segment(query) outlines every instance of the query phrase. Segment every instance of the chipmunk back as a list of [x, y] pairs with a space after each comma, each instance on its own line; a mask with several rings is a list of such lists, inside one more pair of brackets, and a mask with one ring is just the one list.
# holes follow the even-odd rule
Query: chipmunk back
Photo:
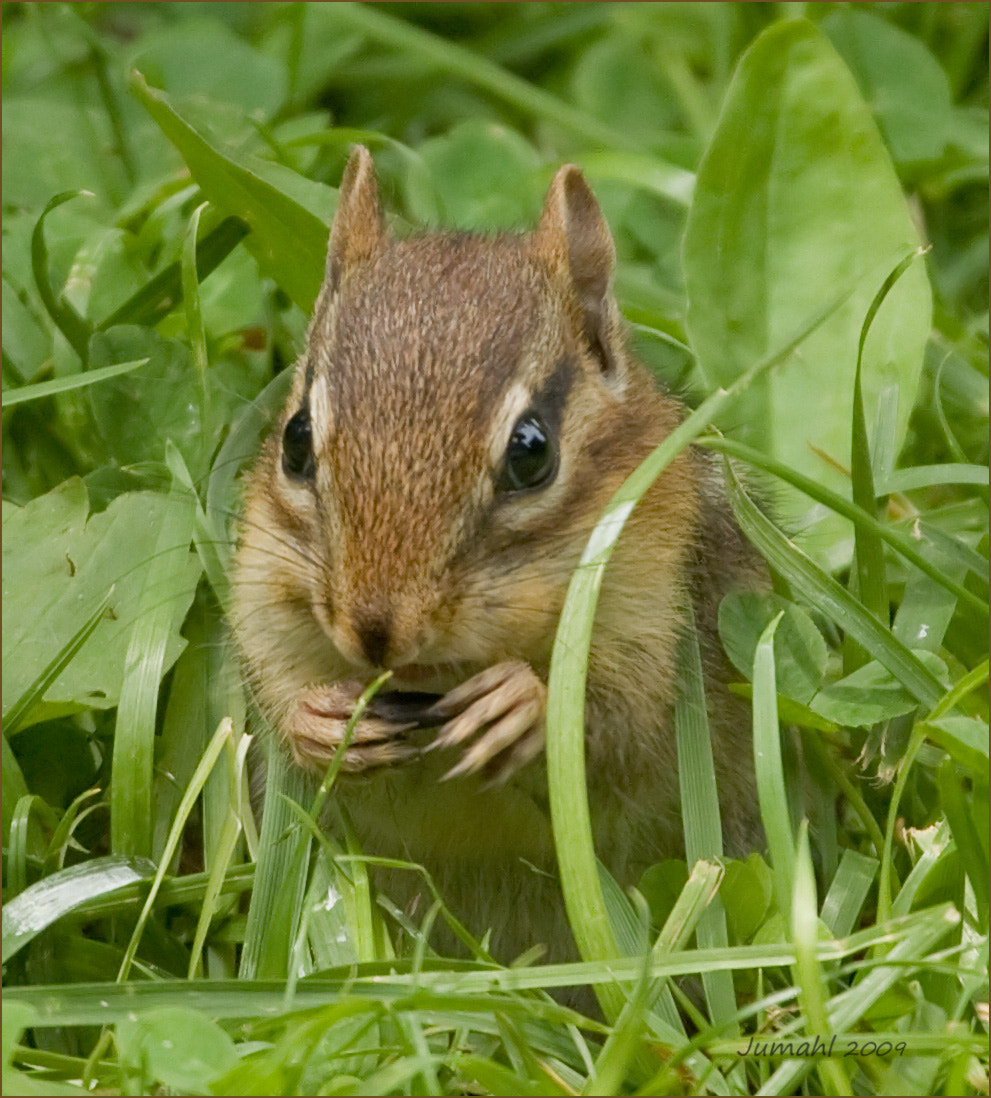
[[[347, 165], [331, 235], [326, 276], [285, 410], [249, 479], [236, 564], [234, 634], [258, 704], [300, 767], [322, 774], [340, 744], [357, 698], [378, 670], [394, 671], [388, 688], [437, 696], [417, 721], [375, 706], [358, 722], [335, 793], [350, 809], [366, 853], [418, 861], [429, 869], [452, 908], [476, 933], [493, 928], [493, 951], [506, 960], [540, 942], [558, 959], [574, 953], [556, 881], [542, 753], [550, 649], [570, 576], [605, 505], [632, 469], [669, 434], [684, 413], [628, 352], [611, 285], [616, 252], [597, 202], [576, 167], [556, 173], [535, 233], [493, 237], [444, 232], [393, 241], [383, 227], [371, 157], [359, 146]], [[758, 836], [748, 710], [727, 693], [715, 611], [727, 590], [765, 584], [763, 569], [732, 520], [709, 461], [689, 448], [666, 469], [629, 518], [603, 582], [590, 652], [586, 712], [589, 793], [598, 853], [623, 884], [652, 862], [682, 852], [682, 834], [672, 716], [676, 644], [691, 605], [700, 629], [725, 838], [731, 854], [747, 851]], [[395, 899], [412, 904], [421, 880], [397, 871], [384, 883]], [[440, 728], [425, 741], [414, 724]]]

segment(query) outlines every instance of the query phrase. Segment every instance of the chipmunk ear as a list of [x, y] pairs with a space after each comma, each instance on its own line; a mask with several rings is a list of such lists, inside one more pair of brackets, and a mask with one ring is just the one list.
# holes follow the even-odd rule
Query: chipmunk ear
[[351, 154], [342, 177], [337, 206], [331, 229], [326, 269], [326, 287], [332, 295], [337, 289], [343, 274], [349, 267], [372, 258], [385, 247], [386, 237], [378, 197], [378, 190], [373, 161], [367, 147], [356, 145]]
[[557, 171], [547, 193], [542, 214], [533, 238], [534, 253], [553, 268], [560, 270], [570, 279], [583, 311], [585, 332], [590, 350], [599, 361], [604, 374], [612, 374], [618, 369], [615, 349], [617, 310], [611, 295], [611, 283], [616, 257], [614, 242], [593, 192], [576, 166], [566, 164]]

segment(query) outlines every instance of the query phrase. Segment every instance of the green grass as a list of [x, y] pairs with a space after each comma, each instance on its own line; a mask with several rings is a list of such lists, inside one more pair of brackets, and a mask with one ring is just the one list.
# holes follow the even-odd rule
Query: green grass
[[[987, 1094], [988, 808], [987, 4], [521, 4], [125, 5], [6, 4], [4, 12], [3, 595], [4, 1093], [355, 1094]], [[322, 272], [327, 229], [349, 145], [358, 139], [372, 148], [389, 210], [400, 226], [427, 223], [483, 230], [532, 225], [554, 167], [579, 163], [597, 192], [618, 244], [617, 294], [647, 364], [697, 411], [620, 489], [572, 579], [549, 682], [548, 773], [562, 883], [581, 961], [500, 967], [445, 906], [443, 894], [413, 919], [372, 888], [374, 856], [344, 820], [333, 837], [314, 826], [321, 804], [277, 751], [268, 751], [268, 804], [258, 832], [249, 806], [248, 733], [255, 731], [223, 622], [238, 478], [282, 401]], [[734, 596], [720, 608], [720, 635], [752, 707], [765, 848], [735, 862], [723, 858], [696, 643], [684, 639], [676, 723], [687, 857], [654, 865], [628, 896], [596, 865], [584, 791], [582, 692], [595, 593], [625, 515], [678, 449], [692, 442], [729, 457], [727, 487], [741, 526], [772, 567], [775, 594]], [[583, 983], [594, 987], [602, 1012], [590, 1019], [560, 1005], [549, 993]], [[437, 956], [429, 929], [448, 922], [472, 960]]]

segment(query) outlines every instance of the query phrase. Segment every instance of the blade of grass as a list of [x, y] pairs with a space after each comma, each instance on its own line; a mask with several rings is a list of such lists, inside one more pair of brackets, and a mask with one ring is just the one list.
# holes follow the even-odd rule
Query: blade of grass
[[2, 396], [3, 407], [7, 408], [33, 400], [92, 385], [100, 382], [135, 370], [148, 362], [147, 358], [98, 368], [50, 380], [3, 391]]
[[[513, 969], [473, 966], [451, 961], [427, 970], [409, 973], [398, 960], [369, 966], [345, 966], [335, 972], [300, 981], [296, 991], [296, 1008], [304, 1009], [336, 1001], [345, 990], [356, 995], [369, 995], [386, 1002], [407, 998], [413, 986], [422, 994], [457, 995], [462, 1008], [491, 1013], [491, 1005], [478, 997], [504, 990], [545, 989], [620, 980], [634, 985], [642, 968], [642, 958], [619, 958], [606, 965], [597, 962], [544, 965]], [[105, 983], [5, 987], [5, 1000], [29, 1003], [39, 1010], [39, 1026], [111, 1024], [131, 1011], [184, 1003], [218, 1018], [261, 1017], [281, 1009], [285, 988], [284, 977], [261, 980], [188, 980], [132, 981], [112, 986]], [[884, 969], [885, 978], [870, 985], [865, 995], [832, 1020], [834, 1033], [860, 1016], [872, 1000], [914, 965], [919, 966], [927, 948], [959, 924], [959, 917], [948, 903], [862, 930], [843, 939], [817, 942], [816, 955], [822, 963], [853, 958], [883, 942], [897, 949], [866, 977]], [[797, 956], [789, 942], [763, 945], [692, 951], [651, 960], [651, 979], [679, 976], [725, 967], [741, 970], [794, 965]], [[545, 1008], [557, 1019], [564, 1008], [548, 1003]], [[848, 1001], [839, 996], [830, 1003], [841, 1003]]]
[[951, 484], [973, 485], [988, 488], [989, 474], [987, 466], [964, 463], [947, 463], [940, 465], [924, 465], [893, 471], [876, 487], [880, 494], [891, 494]]
[[[723, 865], [701, 860], [695, 863], [685, 884], [653, 946], [652, 957], [656, 961], [682, 951], [718, 899], [718, 889], [724, 874]], [[674, 1004], [670, 980], [652, 980], [648, 1001], [653, 1005], [644, 1015], [645, 1022], [657, 1038], [673, 1049], [683, 1049], [687, 1040], [684, 1024]], [[715, 1093], [732, 1093], [733, 1087], [701, 1052], [691, 1048], [684, 1055], [684, 1061], [697, 1077], [708, 1079], [709, 1088]], [[642, 1076], [649, 1079], [652, 1066], [638, 1061]], [[707, 987], [706, 980], [712, 973], [702, 973], [703, 983]]]
[[879, 869], [879, 860], [867, 857], [851, 849], [845, 849], [841, 860], [822, 905], [821, 920], [837, 938], [851, 933]]
[[[868, 308], [859, 336], [853, 391], [851, 434], [851, 485], [853, 502], [865, 513], [875, 516], [877, 509], [877, 495], [874, 484], [872, 456], [868, 436], [862, 384], [863, 351], [872, 322], [889, 291], [917, 253], [912, 253], [901, 261], [887, 277]], [[851, 592], [866, 610], [881, 622], [887, 624], [890, 615], [883, 547], [880, 538], [872, 528], [861, 524], [854, 527], [854, 554], [849, 586]], [[843, 644], [843, 665], [845, 673], [850, 674], [869, 661], [868, 655], [851, 634], [846, 634]]]
[[[723, 847], [720, 808], [707, 711], [703, 672], [694, 615], [690, 612], [679, 645], [679, 688], [675, 703], [674, 720], [678, 757], [678, 770], [687, 863], [692, 866], [701, 861], [712, 861], [723, 857]], [[726, 1024], [730, 1034], [739, 1033], [738, 1027], [731, 1021], [737, 1008], [732, 976], [729, 972], [715, 972], [702, 977], [711, 1020], [715, 1025]], [[703, 948], [728, 946], [728, 939], [725, 913], [721, 899], [717, 894], [703, 915], [696, 930], [698, 945]]]
[[26, 779], [5, 733], [0, 738], [0, 746], [2, 746], [2, 764], [0, 770], [2, 777], [2, 810], [3, 844], [8, 845], [9, 833], [15, 807], [22, 797], [29, 795]]
[[[698, 440], [697, 444], [742, 460], [789, 483], [813, 499], [848, 519], [856, 525], [868, 527], [914, 566], [960, 599], [962, 603], [988, 617], [989, 608], [988, 603], [949, 578], [921, 552], [917, 549], [908, 535], [890, 525], [880, 522], [843, 497], [782, 463], [746, 445], [730, 439], [705, 437]], [[982, 561], [981, 570], [986, 571], [986, 562]]]
[[306, 882], [310, 845], [310, 835], [293, 826], [294, 816], [290, 806], [306, 798], [306, 783], [299, 770], [289, 766], [275, 733], [265, 728], [266, 758], [266, 802], [262, 820], [254, 888], [252, 892], [239, 974], [241, 980], [277, 978], [282, 993]]
[[[644, 954], [644, 965], [632, 994], [625, 1003], [595, 1062], [594, 1068], [582, 1089], [583, 1095], [609, 1095], [625, 1093], [623, 1088], [628, 1069], [637, 1060], [644, 1059], [642, 1046], [643, 1024], [652, 991], [649, 962], [652, 953], [648, 950]], [[651, 1063], [647, 1059], [642, 1077], [649, 1078]]]
[[[851, 481], [853, 502], [865, 513], [875, 515], [877, 494], [874, 483], [872, 459], [868, 436], [862, 384], [863, 352], [872, 323], [893, 286], [922, 251], [916, 250], [903, 258], [887, 276], [872, 300], [861, 327], [856, 362], [851, 432]], [[863, 524], [854, 527], [857, 588], [862, 605], [881, 622], [887, 623], [890, 614], [882, 544], [876, 532]], [[844, 664], [848, 674], [868, 660], [863, 650]]]
[[[224, 742], [227, 758], [226, 772], [229, 810], [220, 831], [217, 841], [211, 845], [211, 868], [197, 922], [196, 930], [190, 952], [190, 959], [187, 977], [191, 981], [202, 968], [202, 952], [211, 921], [217, 910], [226, 873], [234, 854], [237, 840], [241, 832], [241, 812], [240, 797], [242, 789], [242, 780], [250, 739], [244, 735], [235, 745], [234, 738], [236, 734], [232, 722], [228, 725], [229, 733]], [[204, 787], [210, 782], [208, 774]]]
[[53, 832], [57, 824], [57, 816], [40, 795], [29, 793], [19, 798], [13, 809], [7, 840], [7, 849], [4, 862], [6, 887], [5, 897], [17, 897], [28, 888], [28, 863], [30, 858], [37, 855], [38, 861], [46, 843], [38, 833], [32, 830], [32, 823], [38, 823]]
[[183, 299], [185, 308], [187, 336], [198, 381], [197, 392], [200, 414], [200, 422], [205, 426], [201, 436], [200, 460], [197, 467], [205, 468], [208, 456], [202, 449], [207, 445], [208, 431], [211, 422], [208, 377], [208, 363], [205, 331], [200, 303], [199, 284], [197, 272], [197, 240], [201, 215], [208, 203], [202, 203], [193, 211], [183, 242], [181, 263]]
[[[954, 760], [946, 757], [937, 771], [937, 782], [940, 793], [940, 802], [948, 822], [965, 871], [973, 889], [977, 908], [978, 928], [981, 934], [987, 934], [988, 919], [989, 872], [986, 846], [982, 842], [973, 816], [975, 804], [980, 803], [979, 797], [964, 791]], [[975, 783], [982, 779], [974, 775]], [[984, 782], [986, 790], [987, 780], [985, 775]], [[987, 793], [983, 798], [986, 805]]]
[[207, 747], [180, 802], [166, 843], [164, 852], [121, 962], [116, 982], [120, 984], [127, 980], [147, 922], [155, 903], [158, 892], [182, 838], [185, 827], [196, 801], [224, 748], [233, 734], [232, 725], [228, 717], [221, 723]]
[[[826, 996], [825, 984], [816, 953], [819, 926], [815, 879], [808, 839], [808, 823], [803, 819], [799, 832], [795, 865], [795, 879], [790, 908], [792, 940], [796, 951], [795, 980], [798, 991], [798, 999], [805, 1017], [805, 1031], [811, 1038], [831, 1032], [825, 1004]], [[829, 1094], [848, 1095], [853, 1093], [849, 1079], [841, 1061], [825, 1056], [819, 1063], [818, 1070], [829, 1088]]]
[[760, 809], [774, 873], [774, 889], [779, 910], [783, 912], [789, 911], [795, 878], [795, 845], [787, 796], [778, 719], [773, 642], [777, 626], [783, 616], [780, 611], [762, 632], [754, 657], [753, 729], [756, 779]]
[[152, 849], [152, 797], [156, 717], [165, 653], [173, 613], [172, 600], [179, 584], [185, 581], [195, 513], [194, 505], [184, 486], [174, 479], [168, 497], [169, 505], [155, 547], [156, 568], [148, 572], [139, 603], [136, 621], [129, 639], [114, 736], [113, 773], [110, 794], [112, 849], [117, 853], [148, 857]]
[[940, 683], [912, 652], [894, 638], [888, 629], [868, 612], [839, 584], [821, 569], [778, 530], [747, 496], [731, 466], [727, 464], [730, 501], [741, 528], [773, 568], [845, 631], [849, 633], [902, 683], [908, 691], [926, 706], [934, 705], [942, 693]]

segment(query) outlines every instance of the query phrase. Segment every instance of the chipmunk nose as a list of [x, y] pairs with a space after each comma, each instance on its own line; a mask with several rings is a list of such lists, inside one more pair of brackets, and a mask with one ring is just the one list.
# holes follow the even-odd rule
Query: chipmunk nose
[[391, 623], [387, 617], [370, 618], [357, 624], [355, 630], [361, 649], [369, 663], [376, 667], [384, 667], [390, 641]]

